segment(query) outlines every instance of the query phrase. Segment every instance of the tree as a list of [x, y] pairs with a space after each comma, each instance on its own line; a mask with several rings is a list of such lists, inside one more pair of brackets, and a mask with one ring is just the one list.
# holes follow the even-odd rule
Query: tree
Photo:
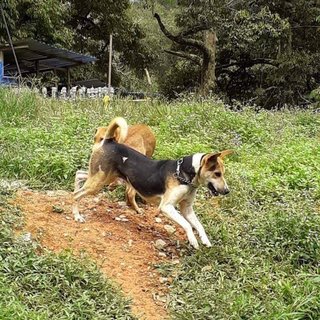
[[[68, 2], [62, 3], [58, 0], [12, 0], [8, 1], [4, 1], [2, 5], [8, 26], [13, 40], [24, 38], [31, 38], [51, 44], [55, 44], [57, 43], [69, 47], [71, 47], [73, 43], [73, 32], [68, 28], [67, 23], [69, 16]], [[7, 34], [5, 30], [4, 22], [1, 18], [0, 27], [0, 38], [2, 43], [8, 41]]]
[[129, 16], [130, 1], [126, 0], [113, 1], [109, 0], [102, 1], [98, 0], [89, 0], [85, 2], [81, 0], [70, 0], [71, 10], [71, 17], [68, 24], [76, 32], [74, 36], [75, 42], [74, 48], [79, 51], [86, 51], [97, 57], [98, 61], [96, 66], [100, 74], [106, 74], [107, 72], [109, 53], [109, 35], [113, 34], [114, 63], [113, 74], [113, 84], [119, 84], [121, 78], [120, 72], [124, 65], [136, 70], [142, 76], [143, 70], [151, 60], [150, 56], [147, 49], [140, 41], [145, 37], [138, 24], [134, 23], [132, 17]]
[[[208, 95], [210, 91], [214, 90], [216, 81], [215, 74], [216, 52], [216, 46], [217, 38], [215, 28], [216, 26], [215, 15], [222, 8], [216, 6], [212, 1], [200, 0], [198, 1], [180, 1], [179, 3], [181, 11], [176, 18], [176, 23], [181, 29], [179, 33], [174, 35], [167, 29], [161, 20], [159, 14], [155, 13], [155, 17], [163, 34], [178, 45], [177, 50], [166, 50], [167, 53], [172, 54], [191, 61], [200, 66], [199, 89], [199, 93], [204, 96]], [[201, 14], [204, 10], [207, 14], [205, 15]], [[186, 19], [183, 17], [188, 17], [191, 19]]]
[[[155, 12], [155, 17], [157, 20], [161, 30], [166, 37], [178, 44], [185, 47], [191, 47], [197, 49], [201, 53], [202, 57], [201, 59], [196, 55], [190, 53], [168, 50], [165, 51], [168, 53], [173, 54], [192, 61], [197, 64], [201, 66], [200, 94], [204, 96], [208, 95], [210, 91], [214, 89], [215, 83], [215, 65], [216, 43], [216, 35], [214, 31], [210, 30], [209, 26], [205, 25], [194, 26], [187, 30], [183, 31], [177, 35], [174, 35], [168, 31], [162, 22], [160, 16]], [[204, 31], [203, 37], [203, 41], [195, 39], [191, 39], [190, 36], [201, 31]]]
[[[253, 101], [258, 104], [266, 107], [279, 106], [285, 103], [293, 104], [305, 102], [305, 97], [319, 82], [319, 62], [320, 42], [319, 23], [320, 7], [312, 0], [305, 1], [301, 0], [274, 2], [263, 0], [246, 1], [242, 0], [201, 0], [197, 1], [187, 0], [179, 0], [178, 5], [179, 10], [176, 14], [176, 25], [179, 30], [173, 33], [163, 26], [162, 28], [174, 43], [170, 49], [164, 51], [188, 60], [182, 65], [176, 62], [172, 69], [180, 69], [180, 74], [184, 73], [189, 75], [201, 85], [201, 77], [190, 74], [188, 70], [196, 66], [200, 72], [203, 61], [203, 54], [201, 50], [186, 44], [190, 40], [203, 42], [204, 34], [209, 30], [213, 30], [219, 40], [216, 44], [215, 64], [210, 66], [212, 73], [215, 67], [216, 92], [225, 96], [230, 100]], [[182, 88], [183, 84], [175, 78], [177, 82], [175, 88]], [[167, 79], [172, 87], [173, 79]], [[181, 41], [181, 36], [185, 37], [187, 41]], [[189, 30], [195, 30], [190, 37]]]

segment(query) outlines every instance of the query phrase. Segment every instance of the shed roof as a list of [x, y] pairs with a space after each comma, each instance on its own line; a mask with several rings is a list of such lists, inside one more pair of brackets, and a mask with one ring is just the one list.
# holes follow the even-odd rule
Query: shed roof
[[[95, 57], [78, 53], [68, 50], [50, 45], [31, 39], [25, 39], [23, 40], [15, 41], [13, 44], [20, 68], [22, 74], [33, 73], [47, 71], [57, 69], [69, 68], [96, 61]], [[4, 55], [4, 75], [10, 75], [18, 73], [12, 50], [8, 44], [0, 44], [0, 51], [2, 51]]]

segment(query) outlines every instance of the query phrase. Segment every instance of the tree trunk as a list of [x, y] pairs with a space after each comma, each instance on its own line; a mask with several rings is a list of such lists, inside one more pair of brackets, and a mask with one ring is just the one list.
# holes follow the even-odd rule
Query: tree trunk
[[201, 72], [201, 81], [199, 91], [202, 96], [206, 96], [210, 94], [210, 91], [213, 91], [215, 89], [216, 81], [215, 70], [216, 48], [217, 37], [215, 32], [211, 30], [205, 30], [204, 33], [204, 43], [208, 50], [203, 53], [203, 58]]
[[[217, 40], [216, 33], [205, 25], [195, 26], [177, 35], [171, 34], [166, 28], [162, 22], [160, 17], [156, 12], [154, 16], [157, 20], [161, 30], [167, 38], [183, 46], [187, 46], [195, 48], [202, 53], [201, 70], [199, 93], [200, 95], [205, 96], [209, 95], [210, 91], [214, 90], [216, 82], [215, 71], [215, 67], [216, 45]], [[189, 38], [189, 36], [201, 31], [204, 31], [203, 41]], [[194, 55], [190, 55], [189, 53], [175, 54], [181, 56], [190, 60], [195, 60]], [[168, 52], [173, 54], [173, 51]], [[198, 58], [196, 60], [198, 63]]]

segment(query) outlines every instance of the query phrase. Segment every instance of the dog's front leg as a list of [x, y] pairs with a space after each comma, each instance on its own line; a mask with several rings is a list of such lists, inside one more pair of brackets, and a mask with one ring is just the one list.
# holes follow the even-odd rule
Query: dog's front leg
[[192, 203], [188, 201], [182, 201], [180, 204], [180, 208], [181, 212], [186, 219], [198, 233], [202, 243], [208, 247], [211, 247], [212, 245], [209, 240], [205, 231], [201, 223], [197, 217], [193, 209]]
[[177, 223], [184, 229], [187, 235], [188, 239], [190, 243], [195, 249], [199, 249], [199, 245], [195, 236], [193, 232], [192, 227], [188, 221], [176, 210], [172, 204], [163, 204], [161, 205], [160, 206], [160, 210]]

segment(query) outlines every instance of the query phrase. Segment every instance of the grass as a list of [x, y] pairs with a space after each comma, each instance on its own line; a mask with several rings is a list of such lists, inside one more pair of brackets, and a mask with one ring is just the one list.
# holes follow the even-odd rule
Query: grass
[[[214, 246], [210, 249], [204, 248], [197, 252], [191, 251], [183, 256], [179, 265], [162, 265], [158, 268], [164, 275], [172, 277], [169, 306], [173, 319], [318, 319], [320, 312], [319, 266], [320, 256], [320, 176], [319, 172], [320, 162], [320, 115], [310, 110], [254, 111], [253, 107], [234, 112], [217, 101], [195, 102], [186, 100], [171, 104], [151, 103], [136, 104], [126, 101], [115, 101], [105, 110], [101, 101], [88, 101], [66, 102], [43, 100], [29, 91], [18, 94], [5, 90], [0, 92], [0, 171], [0, 176], [7, 179], [23, 179], [32, 187], [71, 189], [75, 171], [79, 168], [86, 168], [95, 126], [107, 124], [114, 116], [123, 116], [131, 123], [145, 123], [151, 126], [157, 136], [156, 159], [175, 158], [193, 153], [232, 149], [237, 153], [226, 160], [227, 180], [232, 192], [228, 196], [219, 198], [219, 206], [213, 210], [212, 206], [203, 189], [199, 190], [196, 205], [196, 209]], [[48, 259], [49, 265], [54, 263]]]

